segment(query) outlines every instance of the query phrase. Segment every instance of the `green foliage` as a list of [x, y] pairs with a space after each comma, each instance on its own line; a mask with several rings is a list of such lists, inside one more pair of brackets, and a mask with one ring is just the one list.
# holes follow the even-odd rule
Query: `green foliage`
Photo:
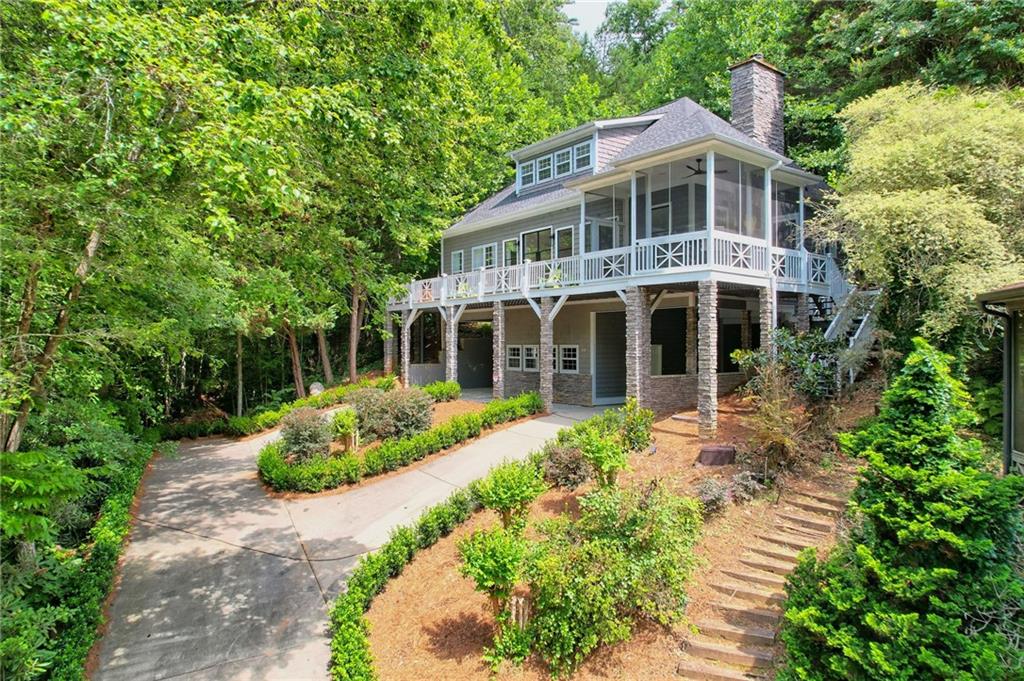
[[0, 519], [0, 528], [5, 539], [26, 542], [51, 541], [54, 534], [52, 514], [60, 504], [80, 495], [84, 490], [84, 476], [82, 472], [52, 452], [38, 451], [28, 451], [15, 453], [0, 452], [0, 496], [3, 500], [3, 513]]
[[279, 441], [270, 443], [262, 448], [257, 457], [257, 467], [263, 481], [275, 491], [317, 492], [357, 482], [363, 477], [364, 473], [360, 460], [352, 454], [345, 454], [341, 456], [318, 456], [300, 461], [288, 461], [284, 443]]
[[282, 419], [281, 438], [285, 452], [289, 455], [294, 457], [296, 461], [303, 462], [314, 458], [326, 456], [329, 452], [332, 438], [332, 427], [325, 417], [312, 408], [302, 408], [291, 412]]
[[654, 420], [654, 414], [652, 410], [641, 407], [635, 397], [630, 397], [619, 411], [622, 416], [622, 442], [626, 449], [633, 452], [639, 452], [647, 449], [651, 442], [651, 430]]
[[406, 437], [424, 431], [430, 426], [432, 398], [422, 390], [415, 388], [384, 391], [376, 388], [367, 388], [354, 391], [345, 399], [355, 410], [359, 420], [359, 429], [360, 437], [369, 440], [388, 440]]
[[[474, 580], [477, 590], [487, 594], [491, 599], [496, 614], [501, 612], [520, 579], [524, 566], [527, 549], [527, 543], [519, 533], [506, 527], [496, 527], [491, 529], [476, 531], [459, 542], [458, 547], [462, 561], [460, 573]], [[491, 475], [484, 482], [485, 484], [495, 476]]]
[[582, 457], [589, 463], [593, 470], [595, 478], [602, 487], [614, 486], [618, 472], [626, 469], [628, 465], [628, 452], [620, 443], [618, 438], [602, 436], [596, 432], [586, 432], [581, 438], [579, 444]]
[[473, 486], [473, 494], [483, 506], [498, 512], [504, 529], [521, 531], [525, 523], [527, 511], [530, 503], [547, 489], [541, 470], [531, 462], [523, 462], [509, 461], [496, 466], [484, 480]]
[[728, 506], [730, 499], [730, 487], [727, 483], [716, 478], [708, 477], [703, 479], [697, 484], [695, 489], [698, 498], [701, 502], [703, 507], [704, 513], [708, 516], [716, 515], [724, 511]]
[[974, 376], [969, 383], [969, 391], [973, 398], [974, 411], [979, 415], [979, 427], [982, 432], [990, 437], [1001, 438], [1003, 426], [1003, 390], [1001, 385], [988, 383], [982, 376]]
[[788, 649], [788, 665], [779, 678], [954, 679], [1009, 679], [1021, 668], [1023, 651], [1010, 645], [1011, 620], [1024, 602], [1024, 577], [1012, 567], [1019, 558], [1019, 541], [1024, 532], [1020, 504], [1024, 491], [1024, 479], [1014, 476], [998, 478], [983, 469], [981, 443], [960, 436], [960, 430], [975, 421], [964, 386], [951, 376], [949, 360], [918, 337], [904, 367], [884, 395], [880, 416], [863, 429], [840, 439], [847, 450], [868, 460], [851, 505], [858, 520], [848, 540], [841, 543], [822, 564], [807, 556], [791, 577], [782, 637]]
[[543, 404], [538, 393], [534, 392], [527, 392], [513, 398], [489, 402], [479, 414], [483, 428], [489, 428], [495, 425], [543, 412]]
[[456, 400], [461, 396], [461, 387], [457, 382], [451, 381], [437, 381], [422, 387], [422, 390], [428, 394], [436, 402], [442, 402]]
[[344, 442], [355, 438], [358, 428], [358, 418], [356, 413], [353, 409], [347, 408], [341, 408], [332, 415], [330, 425], [333, 440]]

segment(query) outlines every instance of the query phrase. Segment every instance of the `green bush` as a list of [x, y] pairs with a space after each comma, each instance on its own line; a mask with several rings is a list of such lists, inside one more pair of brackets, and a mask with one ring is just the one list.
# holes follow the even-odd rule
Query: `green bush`
[[352, 441], [353, 445], [356, 445], [356, 438], [358, 427], [358, 418], [354, 409], [348, 408], [341, 408], [332, 415], [330, 423], [330, 428], [333, 440], [343, 442]]
[[255, 418], [250, 416], [233, 416], [228, 419], [225, 429], [225, 434], [236, 436], [243, 436], [259, 432], [260, 428]]
[[487, 404], [480, 414], [483, 428], [489, 428], [495, 425], [543, 412], [543, 404], [538, 393], [534, 392], [528, 392], [512, 398], [493, 401]]
[[409, 436], [424, 431], [430, 426], [432, 400], [425, 392], [416, 388], [385, 391], [375, 388], [365, 388], [351, 393], [346, 400], [352, 405], [358, 415], [360, 436], [367, 440], [390, 440]]
[[1019, 679], [1024, 652], [1010, 643], [1019, 639], [1019, 613], [1024, 601], [1024, 578], [1014, 570], [1024, 529], [1021, 518], [1024, 477], [998, 478], [985, 471], [980, 442], [962, 437], [960, 430], [976, 421], [962, 385], [950, 375], [949, 358], [915, 338], [914, 350], [884, 395], [879, 417], [855, 434], [841, 436], [841, 444], [850, 453], [864, 457], [867, 463], [853, 495], [854, 526], [847, 541], [841, 542], [821, 564], [812, 555], [806, 555], [790, 577], [782, 636], [788, 659], [779, 679]]
[[329, 454], [332, 435], [331, 426], [323, 416], [312, 408], [303, 408], [291, 412], [282, 419], [281, 437], [286, 453], [294, 457], [296, 461], [303, 462], [318, 457], [324, 457]]
[[628, 464], [628, 454], [626, 450], [620, 443], [618, 438], [602, 435], [595, 431], [591, 431], [584, 434], [580, 440], [580, 448], [582, 456], [592, 468], [596, 479], [601, 486], [613, 486], [619, 471], [626, 469]]
[[530, 462], [520, 462], [510, 461], [495, 467], [484, 480], [473, 486], [474, 495], [484, 507], [497, 511], [501, 517], [502, 526], [506, 529], [521, 529], [525, 522], [525, 517], [530, 503], [546, 490], [546, 486], [539, 468]]
[[461, 387], [457, 382], [451, 381], [438, 381], [427, 385], [422, 388], [435, 402], [442, 402], [456, 400], [461, 396]]
[[730, 500], [730, 488], [729, 484], [716, 478], [707, 477], [703, 479], [697, 484], [695, 489], [698, 499], [701, 501], [704, 512], [706, 516], [716, 515], [723, 512], [728, 507]]
[[3, 512], [0, 516], [0, 528], [5, 539], [26, 542], [51, 541], [56, 533], [52, 519], [54, 512], [59, 505], [82, 494], [84, 490], [85, 478], [82, 472], [52, 451], [25, 451], [21, 452], [0, 452], [0, 497], [3, 501]]
[[462, 574], [473, 579], [477, 590], [487, 594], [491, 600], [493, 609], [496, 616], [500, 615], [522, 574], [527, 551], [527, 544], [520, 534], [505, 527], [496, 527], [491, 529], [477, 531], [459, 541], [458, 548], [463, 562], [459, 569]]
[[351, 454], [339, 456], [318, 456], [299, 462], [287, 462], [283, 442], [275, 441], [262, 448], [257, 458], [257, 467], [264, 482], [273, 489], [279, 491], [319, 492], [346, 484], [354, 484], [362, 478], [363, 472], [359, 459]]
[[622, 441], [627, 450], [635, 452], [645, 450], [651, 445], [651, 431], [654, 420], [654, 413], [651, 409], [642, 408], [635, 397], [630, 397], [620, 410], [622, 417]]

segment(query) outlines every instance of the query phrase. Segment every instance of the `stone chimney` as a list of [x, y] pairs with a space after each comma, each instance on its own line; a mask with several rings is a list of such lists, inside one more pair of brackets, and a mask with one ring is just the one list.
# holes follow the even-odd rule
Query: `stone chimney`
[[783, 109], [784, 73], [764, 59], [762, 54], [758, 53], [729, 67], [731, 74], [731, 123], [735, 127], [779, 154], [784, 154]]

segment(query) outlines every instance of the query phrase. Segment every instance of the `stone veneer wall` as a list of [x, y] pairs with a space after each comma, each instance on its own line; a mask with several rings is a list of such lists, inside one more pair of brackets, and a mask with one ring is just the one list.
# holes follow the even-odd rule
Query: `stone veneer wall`
[[505, 318], [504, 303], [500, 301], [495, 301], [492, 307], [492, 398], [502, 400], [505, 396], [505, 345]]
[[[647, 398], [644, 405], [659, 414], [681, 411], [696, 408], [698, 396], [698, 383], [696, 375], [653, 376], [650, 378]], [[740, 372], [717, 373], [717, 395], [721, 396], [733, 391], [747, 381], [746, 375]]]
[[717, 407], [718, 313], [718, 286], [716, 281], [703, 281], [698, 283], [698, 398], [697, 402], [698, 414], [698, 431], [701, 439], [713, 438], [717, 431]]
[[798, 332], [807, 333], [810, 329], [809, 296], [805, 293], [798, 293], [796, 299], [796, 328]]
[[765, 349], [770, 347], [775, 326], [775, 301], [771, 289], [764, 287], [759, 289], [759, 308], [760, 340], [760, 348]]
[[784, 77], [782, 73], [764, 61], [760, 54], [731, 67], [731, 112], [730, 121], [733, 126], [780, 154], [784, 154], [783, 111]]
[[[591, 387], [591, 376], [587, 374], [559, 374], [555, 373], [552, 377], [554, 402], [587, 406], [592, 406]], [[540, 372], [533, 372], [510, 371], [506, 373], [505, 384], [506, 396], [512, 396], [529, 391], [539, 391]]]

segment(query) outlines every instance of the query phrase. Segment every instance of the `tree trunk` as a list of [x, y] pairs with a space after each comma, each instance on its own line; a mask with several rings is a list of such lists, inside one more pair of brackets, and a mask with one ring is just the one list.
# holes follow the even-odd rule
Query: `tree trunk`
[[291, 366], [297, 399], [306, 397], [306, 392], [304, 386], [304, 380], [302, 374], [301, 363], [301, 359], [295, 333], [292, 327], [286, 321], [284, 327], [285, 333], [288, 341]]
[[328, 350], [325, 332], [322, 328], [317, 328], [316, 333], [320, 359], [322, 366], [326, 383], [329, 386], [334, 384], [334, 377], [329, 355]]
[[357, 355], [360, 326], [360, 288], [357, 284], [353, 284], [352, 291], [352, 298], [350, 310], [349, 340], [348, 357], [348, 365], [349, 381], [354, 384], [357, 380]]
[[236, 336], [236, 416], [241, 417], [243, 412], [244, 385], [243, 384], [243, 342], [242, 335], [239, 331]]
[[[13, 348], [11, 355], [11, 382], [9, 388], [13, 394], [17, 389], [17, 380], [19, 375], [24, 369], [28, 359], [27, 340], [35, 310], [37, 297], [36, 292], [40, 264], [38, 260], [34, 260], [30, 265], [26, 278], [22, 299], [20, 316]], [[0, 414], [0, 434], [6, 443], [7, 436], [14, 424], [11, 414]]]
[[16, 412], [16, 418], [4, 435], [4, 451], [12, 452], [17, 451], [34, 401], [42, 396], [46, 377], [53, 364], [56, 352], [68, 325], [71, 308], [79, 297], [83, 286], [89, 274], [92, 262], [99, 247], [105, 231], [105, 224], [92, 231], [75, 272], [75, 281], [65, 294], [64, 301], [59, 310], [52, 329], [42, 349], [33, 360], [34, 371], [30, 381], [28, 395], [22, 399]]

